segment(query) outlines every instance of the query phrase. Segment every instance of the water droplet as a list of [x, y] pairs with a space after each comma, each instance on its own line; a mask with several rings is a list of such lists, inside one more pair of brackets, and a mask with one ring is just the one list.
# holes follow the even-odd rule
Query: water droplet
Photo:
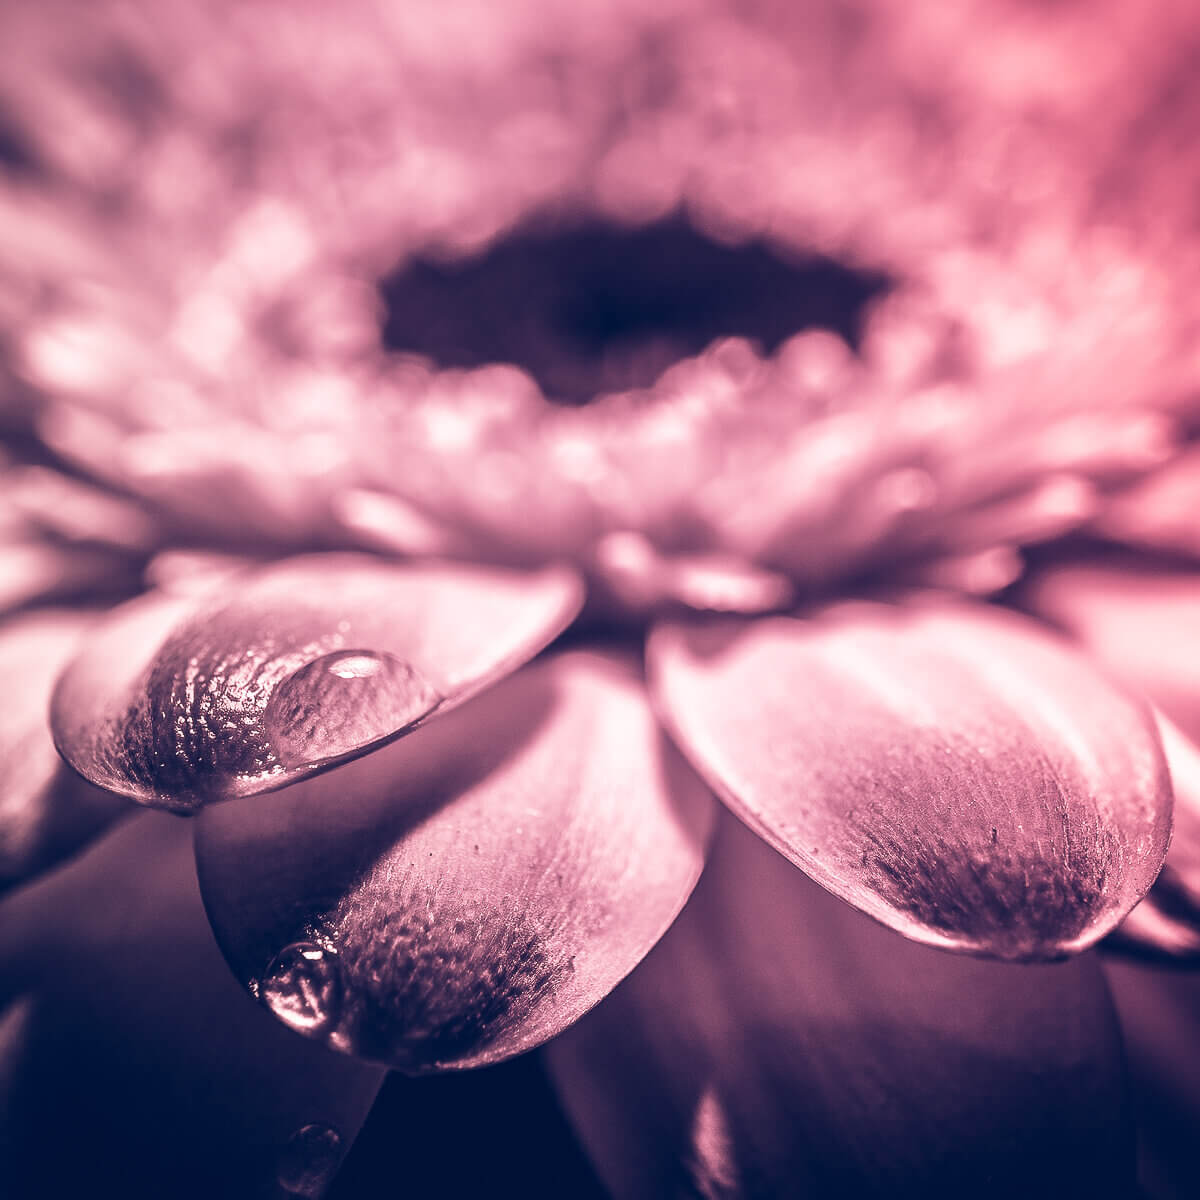
[[264, 713], [264, 726], [277, 756], [286, 767], [314, 763], [345, 755], [398, 731], [430, 712], [442, 698], [416, 670], [392, 655], [364, 650], [344, 650], [320, 656], [297, 670], [276, 686]]
[[287, 1193], [303, 1197], [319, 1197], [331, 1181], [342, 1158], [342, 1139], [338, 1131], [329, 1125], [314, 1123], [301, 1127], [292, 1134], [280, 1156], [277, 1169], [277, 1182]]
[[298, 1032], [311, 1035], [323, 1033], [335, 1024], [340, 1014], [342, 994], [342, 983], [336, 955], [311, 942], [296, 942], [285, 947], [272, 961], [259, 985], [259, 996], [279, 1020]]

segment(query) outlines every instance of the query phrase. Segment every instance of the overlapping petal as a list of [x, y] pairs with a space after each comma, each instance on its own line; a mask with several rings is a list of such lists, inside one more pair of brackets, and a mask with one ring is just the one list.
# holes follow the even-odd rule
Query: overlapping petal
[[197, 820], [197, 856], [204, 899], [219, 941], [235, 972], [284, 1023], [333, 1047], [414, 1073], [487, 1064], [529, 1049], [561, 1031], [614, 987], [650, 949], [682, 908], [700, 872], [714, 802], [655, 724], [637, 668], [621, 658], [578, 651], [533, 664], [457, 711], [385, 750], [251, 804], [211, 806]]
[[1110, 502], [1096, 523], [1099, 532], [1135, 546], [1194, 556], [1200, 551], [1200, 531], [1196, 519], [1197, 507], [1200, 503], [1200, 448], [1192, 444], [1157, 471], [1139, 480]]
[[150, 1200], [223, 1196], [281, 1200], [287, 1194], [318, 1196], [350, 1146], [376, 1095], [382, 1071], [330, 1054], [289, 1034], [253, 1003], [228, 975], [208, 927], [197, 888], [189, 824], [159, 813], [139, 813], [68, 866], [10, 895], [0, 907], [0, 1142], [4, 1195], [16, 1200], [95, 1193]]
[[1133, 1144], [1116, 1021], [1097, 965], [1091, 954], [1053, 965], [1016, 965], [945, 953], [902, 938], [828, 895], [729, 816], [720, 825], [706, 872], [685, 912], [650, 956], [610, 998], [548, 1047], [545, 1053], [567, 1110], [612, 1194], [618, 1197], [902, 1196], [1128, 1196], [1132, 1190]]
[[1174, 795], [1174, 823], [1171, 841], [1162, 871], [1144, 900], [1135, 907], [1114, 935], [1124, 945], [1171, 959], [1200, 962], [1200, 749], [1169, 720], [1159, 716], [1159, 727], [1171, 775]]
[[1023, 591], [1025, 602], [1067, 630], [1130, 689], [1149, 698], [1160, 709], [1158, 722], [1175, 792], [1174, 830], [1164, 869], [1146, 899], [1130, 915], [1118, 931], [1121, 944], [1155, 956], [1200, 961], [1200, 747], [1200, 692], [1196, 668], [1200, 660], [1200, 575], [1193, 571], [1157, 569], [1127, 560], [1122, 567], [1076, 563], [1043, 570]]
[[56, 742], [67, 761], [94, 783], [153, 805], [187, 811], [208, 801], [270, 790], [377, 746], [509, 672], [558, 634], [573, 618], [582, 600], [581, 584], [567, 567], [523, 572], [432, 563], [387, 563], [356, 554], [296, 557], [225, 581], [208, 596], [152, 595], [118, 609], [65, 671], [53, 695], [51, 722]]
[[1022, 598], [1035, 612], [1063, 628], [1087, 647], [1088, 652], [1120, 679], [1149, 698], [1193, 740], [1200, 739], [1200, 687], [1196, 686], [1200, 665], [1200, 571], [1157, 569], [1137, 559], [1113, 563], [1075, 563], [1047, 569], [1036, 575], [1023, 590]]
[[92, 613], [64, 611], [35, 613], [10, 619], [0, 630], [0, 890], [28, 878], [75, 850], [128, 809], [128, 803], [85, 782], [65, 767], [55, 751], [46, 723], [46, 709], [57, 674], [95, 618]]
[[651, 637], [649, 653], [658, 704], [692, 760], [745, 820], [825, 888], [908, 936], [931, 944], [1009, 959], [1052, 959], [1087, 947], [1111, 930], [1149, 889], [1163, 861], [1170, 828], [1170, 790], [1161, 749], [1150, 714], [1115, 690], [1065, 646], [1020, 618], [983, 607], [934, 604], [905, 608], [851, 603], [802, 619], [660, 627]]

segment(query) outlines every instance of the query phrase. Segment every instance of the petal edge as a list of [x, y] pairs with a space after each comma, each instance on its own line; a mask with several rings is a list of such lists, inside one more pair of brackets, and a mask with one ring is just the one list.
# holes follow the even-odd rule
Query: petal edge
[[968, 605], [898, 608], [848, 603], [802, 619], [659, 626], [647, 651], [659, 710], [697, 768], [740, 817], [820, 885], [908, 937], [947, 949], [1016, 960], [1050, 960], [1077, 952], [1107, 934], [1148, 890], [1161, 867], [1170, 829], [1170, 783], [1152, 719], [1052, 637], [1015, 616]]

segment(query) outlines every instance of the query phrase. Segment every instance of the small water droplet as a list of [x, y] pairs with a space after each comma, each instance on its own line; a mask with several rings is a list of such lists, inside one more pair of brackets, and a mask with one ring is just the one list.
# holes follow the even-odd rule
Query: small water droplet
[[336, 1129], [328, 1125], [313, 1122], [298, 1129], [290, 1137], [280, 1156], [277, 1169], [277, 1182], [287, 1193], [303, 1197], [319, 1197], [331, 1181], [339, 1165], [342, 1155], [342, 1138]]
[[342, 995], [342, 981], [335, 954], [312, 942], [296, 942], [287, 946], [275, 956], [259, 984], [258, 993], [260, 998], [282, 1022], [298, 1032], [311, 1035], [325, 1032], [335, 1024], [340, 1014]]
[[323, 655], [300, 668], [277, 685], [264, 712], [264, 726], [276, 754], [285, 767], [315, 763], [345, 755], [404, 728], [435, 708], [441, 697], [417, 671], [391, 654], [353, 649]]

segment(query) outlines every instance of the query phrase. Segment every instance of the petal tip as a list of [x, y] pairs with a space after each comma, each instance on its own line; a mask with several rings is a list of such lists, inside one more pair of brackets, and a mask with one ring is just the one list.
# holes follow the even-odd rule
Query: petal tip
[[583, 583], [578, 575], [565, 565], [534, 572], [467, 567], [448, 563], [390, 563], [361, 554], [299, 556], [247, 572], [200, 596], [146, 596], [113, 614], [59, 678], [51, 705], [51, 726], [60, 755], [90, 782], [155, 807], [190, 813], [212, 802], [273, 791], [393, 741], [433, 714], [460, 702], [509, 673], [560, 633], [583, 604]]
[[1147, 891], [1161, 866], [1170, 825], [1170, 787], [1161, 748], [1150, 716], [1047, 634], [1017, 618], [963, 605], [914, 610], [856, 603], [801, 618], [697, 626], [665, 625], [650, 638], [651, 682], [665, 722], [719, 795], [751, 828], [829, 891], [916, 941], [976, 955], [1016, 961], [1052, 961], [1078, 952], [1110, 932]]

